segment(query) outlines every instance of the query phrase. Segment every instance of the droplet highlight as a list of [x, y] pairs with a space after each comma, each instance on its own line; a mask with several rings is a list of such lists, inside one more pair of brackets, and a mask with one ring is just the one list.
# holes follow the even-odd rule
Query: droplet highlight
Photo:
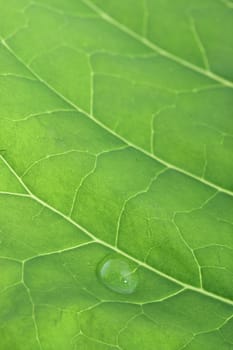
[[136, 289], [139, 281], [138, 277], [137, 268], [134, 264], [127, 260], [123, 258], [114, 256], [107, 256], [98, 266], [97, 272], [99, 278], [104, 285], [109, 289], [115, 292], [122, 294], [132, 294]]

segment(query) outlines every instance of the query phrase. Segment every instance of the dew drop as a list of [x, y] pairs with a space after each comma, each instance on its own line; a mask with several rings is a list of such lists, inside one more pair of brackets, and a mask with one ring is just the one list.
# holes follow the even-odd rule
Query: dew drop
[[118, 293], [123, 294], [132, 294], [135, 290], [138, 284], [138, 277], [137, 270], [130, 261], [127, 261], [126, 259], [114, 256], [108, 256], [103, 260], [102, 260], [98, 266], [97, 272], [100, 279], [103, 284], [109, 289]]

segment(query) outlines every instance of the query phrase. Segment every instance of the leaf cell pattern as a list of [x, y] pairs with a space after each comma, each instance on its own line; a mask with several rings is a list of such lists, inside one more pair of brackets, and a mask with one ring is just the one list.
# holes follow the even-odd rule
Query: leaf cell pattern
[[[77, 350], [152, 350], [155, 344], [161, 350], [233, 349], [233, 198], [233, 183], [232, 54], [230, 34], [232, 30], [232, 2], [216, 0], [168, 1], [161, 0], [113, 1], [10, 0], [0, 3], [0, 185], [0, 321], [1, 349], [34, 350], [68, 349]], [[119, 294], [105, 287], [97, 277], [96, 266], [109, 254], [123, 259], [137, 270], [138, 284], [133, 294]]]

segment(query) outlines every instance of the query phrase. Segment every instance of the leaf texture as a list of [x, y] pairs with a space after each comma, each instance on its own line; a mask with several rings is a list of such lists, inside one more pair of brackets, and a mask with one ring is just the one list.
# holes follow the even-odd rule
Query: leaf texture
[[[233, 2], [229, 0], [138, 0], [134, 1], [92, 0], [7, 0], [0, 0], [0, 270], [0, 350], [27, 350], [201, 350], [233, 350], [233, 121], [232, 64]], [[98, 274], [98, 266], [109, 257], [137, 275], [132, 293], [118, 293], [113, 280], [109, 280], [114, 288], [108, 288]]]

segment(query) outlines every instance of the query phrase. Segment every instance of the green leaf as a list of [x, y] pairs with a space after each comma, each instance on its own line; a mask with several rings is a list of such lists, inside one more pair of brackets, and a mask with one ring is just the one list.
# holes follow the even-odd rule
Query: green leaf
[[66, 0], [0, 0], [0, 287], [0, 350], [29, 350], [233, 350], [233, 189], [232, 46], [232, 0], [127, 0]]

